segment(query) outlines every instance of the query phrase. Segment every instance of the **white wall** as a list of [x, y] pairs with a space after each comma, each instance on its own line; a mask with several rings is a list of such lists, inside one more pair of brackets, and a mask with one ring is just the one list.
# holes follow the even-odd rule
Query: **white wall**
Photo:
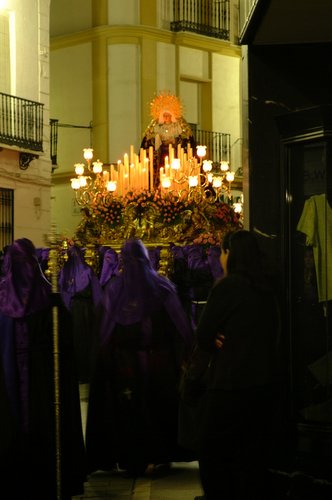
[[65, 35], [65, 34], [78, 32], [90, 28], [92, 24], [92, 11], [91, 2], [96, 0], [51, 0], [50, 30], [53, 36]]
[[51, 168], [49, 149], [49, 12], [50, 0], [27, 0], [23, 2], [19, 0], [6, 0], [6, 8], [11, 20], [11, 41], [12, 63], [11, 69], [12, 95], [44, 104], [43, 152], [38, 152], [39, 158], [32, 160], [27, 170], [21, 170], [19, 166], [19, 148], [9, 148], [2, 144], [3, 149], [0, 153], [0, 187], [14, 189], [14, 238], [25, 237], [30, 238], [36, 246], [44, 245], [44, 235], [50, 232], [50, 190]]
[[132, 44], [116, 44], [108, 46], [108, 73], [109, 85], [108, 89], [109, 133], [109, 155], [111, 163], [123, 157], [124, 153], [129, 153], [130, 145], [134, 145], [137, 153], [141, 142], [140, 119], [140, 50], [138, 45]]
[[[91, 56], [91, 43], [86, 43], [62, 48], [51, 52], [51, 118], [59, 120], [57, 158], [58, 167], [56, 174], [70, 173], [74, 178], [74, 163], [83, 162], [83, 148], [91, 146], [91, 129], [89, 129], [92, 119], [92, 79]], [[79, 212], [73, 203], [74, 193], [71, 188], [69, 178], [65, 179], [64, 185], [52, 185], [52, 221], [60, 234], [72, 235], [79, 221]]]
[[200, 101], [200, 93], [199, 84], [195, 82], [181, 81], [179, 89], [179, 94], [183, 107], [183, 115], [186, 120], [190, 123], [197, 124], [200, 128], [200, 111], [199, 107]]
[[82, 148], [90, 146], [90, 130], [83, 127], [90, 127], [92, 119], [92, 80], [91, 57], [91, 43], [86, 43], [51, 51], [51, 82], [50, 86], [51, 96], [51, 118], [59, 120], [58, 153], [58, 168], [57, 173], [72, 171], [73, 164], [82, 160]]
[[180, 47], [180, 61], [179, 66], [180, 74], [198, 78], [207, 79], [209, 78], [209, 63], [208, 52], [201, 50], [185, 47]]
[[130, 25], [139, 24], [139, 14], [140, 0], [108, 0], [108, 7], [109, 25]]
[[239, 111], [240, 107], [240, 58], [236, 58], [213, 53], [212, 76], [213, 108], [213, 126], [214, 130], [219, 130], [230, 134], [234, 142], [240, 135], [240, 115]]
[[71, 189], [69, 181], [68, 183], [53, 186], [52, 191], [52, 220], [56, 227], [59, 234], [64, 237], [69, 238], [73, 237], [76, 229], [80, 222], [81, 218], [80, 209], [75, 202], [75, 192]]
[[177, 80], [176, 77], [177, 73], [176, 62], [176, 47], [171, 44], [161, 42], [157, 42], [157, 57], [156, 55], [157, 62], [157, 93], [164, 91], [169, 91], [172, 93], [176, 93], [176, 84]]

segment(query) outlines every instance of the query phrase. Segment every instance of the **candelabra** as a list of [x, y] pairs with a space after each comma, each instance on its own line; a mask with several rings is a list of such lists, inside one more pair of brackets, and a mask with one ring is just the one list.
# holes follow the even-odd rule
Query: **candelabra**
[[[76, 178], [71, 179], [72, 187], [75, 191], [77, 203], [86, 209], [82, 220], [76, 231], [76, 237], [85, 244], [93, 242], [122, 242], [131, 237], [138, 237], [149, 242], [167, 243], [204, 242], [207, 237], [209, 242], [220, 243], [222, 234], [228, 229], [241, 227], [241, 216], [236, 214], [231, 202], [231, 189], [235, 174], [230, 171], [228, 162], [222, 161], [216, 165], [210, 160], [205, 159], [206, 153], [206, 146], [197, 146], [195, 157], [189, 145], [186, 152], [179, 146], [175, 154], [174, 148], [170, 145], [162, 167], [159, 167], [158, 178], [156, 174], [155, 153], [152, 147], [147, 150], [141, 149], [139, 155], [135, 154], [131, 145], [129, 156], [127, 152], [116, 164], [106, 165], [98, 160], [93, 162], [93, 151], [90, 147], [83, 150], [86, 163], [75, 163]], [[160, 181], [155, 188], [156, 176]]]
[[[98, 160], [93, 162], [93, 148], [84, 148], [83, 153], [86, 164], [78, 163], [74, 164], [76, 177], [71, 179], [71, 187], [75, 190], [77, 203], [81, 206], [89, 206], [98, 197], [107, 197], [111, 196], [126, 197], [129, 193], [147, 190], [154, 191], [153, 183], [154, 175], [154, 152], [151, 146], [148, 151], [141, 149], [139, 155], [135, 154], [131, 145], [130, 148], [130, 156], [126, 153], [123, 158], [115, 164], [107, 165]], [[198, 203], [203, 199], [213, 202], [226, 195], [230, 197], [231, 187], [235, 174], [230, 170], [228, 161], [222, 161], [218, 164], [213, 163], [212, 160], [204, 159], [206, 155], [206, 146], [198, 145], [195, 157], [192, 150], [189, 146], [187, 152], [179, 145], [176, 151], [177, 157], [173, 145], [169, 145], [169, 155], [165, 157], [164, 164], [160, 169], [159, 175], [160, 183], [158, 188], [161, 196], [166, 197], [169, 193], [180, 199], [192, 199]]]

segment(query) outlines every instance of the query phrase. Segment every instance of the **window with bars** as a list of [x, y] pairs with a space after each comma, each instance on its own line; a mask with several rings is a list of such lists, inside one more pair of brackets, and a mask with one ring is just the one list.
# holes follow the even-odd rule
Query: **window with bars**
[[13, 237], [14, 203], [14, 191], [11, 189], [0, 188], [0, 251], [2, 251], [5, 246], [11, 244], [13, 241]]

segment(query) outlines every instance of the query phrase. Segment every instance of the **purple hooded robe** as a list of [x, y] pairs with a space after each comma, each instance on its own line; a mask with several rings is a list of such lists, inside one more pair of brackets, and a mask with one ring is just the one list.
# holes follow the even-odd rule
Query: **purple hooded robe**
[[192, 344], [192, 331], [189, 319], [184, 312], [173, 283], [153, 270], [147, 249], [139, 239], [126, 242], [121, 252], [122, 272], [106, 285], [104, 304], [105, 309], [101, 332], [101, 345], [90, 390], [86, 440], [89, 470], [109, 469], [117, 465], [135, 474], [143, 472], [148, 464], [156, 464], [187, 459], [187, 453], [177, 445], [178, 387], [182, 364], [186, 359]]
[[63, 266], [59, 274], [59, 291], [66, 307], [70, 311], [72, 320], [74, 349], [78, 377], [80, 383], [89, 383], [90, 379], [92, 365], [94, 361], [95, 353], [98, 344], [99, 312], [102, 301], [103, 292], [99, 280], [92, 267], [85, 262], [83, 250], [77, 246], [73, 246], [68, 249], [68, 259]]
[[6, 478], [4, 489], [8, 485], [9, 491], [3, 494], [5, 499], [24, 498], [38, 500], [55, 500], [56, 480], [55, 476], [54, 397], [53, 344], [53, 320], [52, 311], [55, 303], [59, 310], [59, 325], [61, 404], [61, 442], [63, 473], [63, 499], [69, 499], [71, 494], [80, 493], [83, 489], [83, 483], [86, 474], [84, 448], [79, 402], [78, 385], [72, 370], [72, 350], [70, 321], [58, 298], [51, 293], [51, 286], [41, 271], [34, 246], [30, 240], [22, 237], [6, 248], [0, 281], [0, 405], [2, 409], [0, 429], [4, 430], [4, 422], [10, 422], [10, 427], [5, 428], [7, 433], [6, 439], [0, 439], [0, 450], [1, 470]]

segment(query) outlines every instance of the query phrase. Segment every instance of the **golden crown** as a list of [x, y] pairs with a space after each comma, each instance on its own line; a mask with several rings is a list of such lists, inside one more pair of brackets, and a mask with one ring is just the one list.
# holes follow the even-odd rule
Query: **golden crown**
[[177, 120], [182, 117], [183, 109], [182, 105], [179, 98], [169, 92], [161, 92], [151, 101], [150, 106], [151, 115], [153, 119], [158, 120], [161, 114], [165, 111], [167, 111]]

